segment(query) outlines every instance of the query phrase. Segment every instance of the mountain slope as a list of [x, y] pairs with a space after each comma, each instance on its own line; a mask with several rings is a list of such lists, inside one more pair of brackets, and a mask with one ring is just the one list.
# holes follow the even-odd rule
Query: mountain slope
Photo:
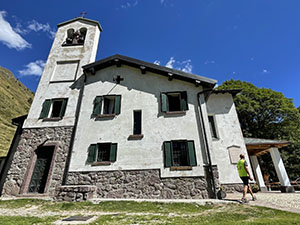
[[7, 154], [8, 150], [16, 129], [16, 126], [11, 124], [11, 119], [28, 113], [34, 94], [20, 82], [14, 76], [9, 70], [4, 68], [0, 66], [0, 156], [4, 156]]

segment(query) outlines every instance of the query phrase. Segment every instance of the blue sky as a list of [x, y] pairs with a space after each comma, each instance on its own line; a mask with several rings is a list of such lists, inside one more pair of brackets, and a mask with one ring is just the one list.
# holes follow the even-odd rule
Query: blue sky
[[150, 62], [155, 62], [175, 68], [216, 79], [220, 85], [224, 80], [237, 79], [250, 82], [259, 87], [269, 88], [282, 92], [287, 98], [293, 98], [296, 106], [300, 106], [300, 91], [298, 90], [300, 83], [300, 0], [150, 0], [121, 0], [49, 1], [27, 1], [11, 0], [2, 2], [0, 6], [0, 65], [11, 70], [19, 80], [32, 90], [35, 91], [45, 62], [52, 44], [57, 24], [79, 16], [82, 11], [87, 11], [86, 18], [99, 21], [103, 28], [98, 48], [97, 60], [116, 54], [121, 54]]

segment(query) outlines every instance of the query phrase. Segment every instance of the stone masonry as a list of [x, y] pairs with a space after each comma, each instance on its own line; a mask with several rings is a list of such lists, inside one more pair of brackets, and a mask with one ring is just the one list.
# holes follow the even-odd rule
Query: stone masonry
[[96, 186], [86, 185], [81, 185], [71, 186], [63, 185], [65, 186], [61, 186], [56, 189], [55, 199], [59, 201], [83, 201], [91, 199], [95, 197], [96, 197]]
[[[67, 185], [93, 185], [97, 187], [97, 192], [96, 197], [101, 198], [115, 198], [158, 199], [203, 199], [208, 198], [207, 185], [206, 181], [204, 177], [191, 177], [169, 178], [160, 178], [159, 170], [140, 170], [136, 171], [116, 171], [82, 172], [68, 172]], [[56, 195], [59, 196], [59, 190]]]
[[[30, 179], [29, 175], [27, 174], [32, 162], [36, 149], [40, 146], [49, 144], [56, 146], [56, 150], [54, 154], [54, 160], [51, 177], [50, 182], [48, 188], [48, 193], [45, 193], [46, 195], [53, 196], [55, 192], [56, 187], [61, 185], [63, 177], [64, 170], [70, 143], [71, 136], [73, 127], [49, 127], [45, 128], [36, 128], [24, 129], [22, 133], [20, 141], [18, 145], [6, 178], [3, 188], [2, 194], [5, 196], [15, 196], [20, 194], [23, 185], [26, 180]], [[26, 194], [28, 190], [23, 190], [24, 194]]]

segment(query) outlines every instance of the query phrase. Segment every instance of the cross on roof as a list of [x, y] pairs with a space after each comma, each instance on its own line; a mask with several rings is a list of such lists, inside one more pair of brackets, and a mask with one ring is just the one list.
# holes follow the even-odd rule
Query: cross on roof
[[117, 84], [121, 84], [119, 83], [125, 79], [123, 78], [119, 75], [116, 76], [118, 77], [114, 77], [113, 80], [116, 81]]
[[80, 13], [82, 17], [82, 18], [86, 18], [85, 17], [87, 13], [87, 12], [84, 11]]

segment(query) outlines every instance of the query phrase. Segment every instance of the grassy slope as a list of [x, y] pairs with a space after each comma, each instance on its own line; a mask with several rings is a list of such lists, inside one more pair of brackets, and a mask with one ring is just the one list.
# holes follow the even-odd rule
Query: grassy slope
[[[0, 220], [0, 224], [37, 224], [50, 224], [50, 222], [68, 217], [72, 215], [81, 215], [85, 216], [92, 215], [98, 215], [97, 220], [92, 223], [94, 225], [100, 225], [109, 224], [113, 225], [134, 224], [174, 224], [183, 225], [187, 224], [230, 225], [266, 224], [273, 225], [300, 224], [300, 214], [292, 213], [263, 207], [251, 206], [247, 204], [243, 205], [239, 204], [215, 205], [210, 204], [202, 206], [195, 203], [160, 203], [142, 202], [124, 201], [102, 202], [98, 204], [93, 204], [90, 202], [79, 202], [75, 203], [57, 202], [46, 201], [34, 199], [21, 199], [17, 200], [0, 201]], [[5, 215], [1, 214], [3, 209], [17, 210], [11, 215]], [[16, 212], [22, 212], [23, 216]]]
[[18, 81], [10, 71], [0, 66], [0, 156], [5, 156], [7, 153], [12, 139], [16, 128], [17, 127], [11, 124], [11, 119], [20, 116], [27, 114], [34, 95], [31, 91], [27, 88], [19, 81]]

